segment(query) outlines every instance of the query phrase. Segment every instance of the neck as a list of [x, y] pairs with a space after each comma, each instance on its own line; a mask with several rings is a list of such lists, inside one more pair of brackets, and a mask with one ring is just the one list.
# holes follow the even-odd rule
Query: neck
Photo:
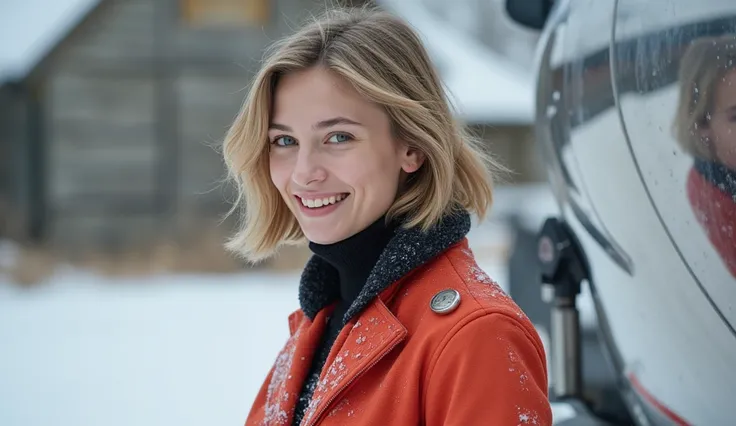
[[387, 225], [385, 216], [383, 216], [360, 232], [344, 240], [331, 244], [319, 244], [310, 242], [309, 246], [313, 253], [335, 268], [339, 275], [340, 300], [348, 306], [357, 298], [384, 249], [393, 236], [396, 226], [392, 223]]

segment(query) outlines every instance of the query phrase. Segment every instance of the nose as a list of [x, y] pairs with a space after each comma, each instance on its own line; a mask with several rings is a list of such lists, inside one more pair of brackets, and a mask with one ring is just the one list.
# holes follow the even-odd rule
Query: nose
[[325, 180], [327, 176], [326, 170], [320, 162], [318, 153], [310, 149], [300, 149], [298, 153], [296, 162], [292, 174], [292, 178], [293, 182], [302, 187], [308, 187]]

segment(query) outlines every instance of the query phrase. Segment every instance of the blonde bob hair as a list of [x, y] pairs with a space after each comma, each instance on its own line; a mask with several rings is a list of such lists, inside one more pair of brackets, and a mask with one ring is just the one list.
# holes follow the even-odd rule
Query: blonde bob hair
[[711, 115], [715, 113], [714, 108], [714, 99], [719, 83], [729, 71], [736, 69], [736, 37], [732, 35], [718, 37], [705, 37], [696, 40], [688, 47], [682, 57], [679, 70], [680, 87], [679, 92], [679, 100], [674, 125], [675, 136], [681, 148], [687, 153], [695, 157], [707, 160], [716, 160], [712, 143], [703, 137], [700, 130], [709, 128]]
[[298, 32], [275, 43], [269, 50], [240, 111], [224, 140], [223, 153], [229, 176], [237, 184], [238, 196], [231, 212], [242, 209], [241, 225], [225, 246], [253, 263], [273, 255], [280, 245], [304, 242], [304, 236], [296, 220], [270, 179], [268, 131], [274, 91], [280, 76], [318, 66], [323, 67], [341, 77], [366, 99], [384, 108], [396, 137], [425, 155], [424, 164], [408, 181], [387, 213], [388, 218], [404, 217], [403, 227], [419, 227], [426, 232], [440, 221], [442, 217], [459, 209], [464, 209], [483, 217], [492, 204], [492, 176], [503, 169], [482, 148], [479, 140], [470, 137], [454, 119], [439, 78], [417, 34], [402, 20], [385, 12], [368, 8], [340, 8], [329, 10], [303, 27]]

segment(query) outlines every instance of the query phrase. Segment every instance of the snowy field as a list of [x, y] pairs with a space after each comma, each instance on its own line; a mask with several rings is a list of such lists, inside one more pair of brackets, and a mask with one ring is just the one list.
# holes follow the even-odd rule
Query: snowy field
[[265, 374], [288, 334], [286, 316], [296, 308], [297, 275], [167, 276], [110, 280], [74, 271], [64, 271], [45, 286], [26, 292], [0, 284], [0, 426], [58, 425], [62, 426], [123, 425], [226, 425], [241, 424]]

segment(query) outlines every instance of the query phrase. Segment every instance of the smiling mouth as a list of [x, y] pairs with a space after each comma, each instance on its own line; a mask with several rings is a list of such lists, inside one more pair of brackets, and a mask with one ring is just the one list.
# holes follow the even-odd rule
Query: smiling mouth
[[301, 203], [305, 207], [311, 209], [317, 209], [340, 203], [346, 199], [349, 195], [349, 193], [345, 193], [328, 197], [316, 198], [312, 198], [308, 199], [297, 196], [296, 197]]

